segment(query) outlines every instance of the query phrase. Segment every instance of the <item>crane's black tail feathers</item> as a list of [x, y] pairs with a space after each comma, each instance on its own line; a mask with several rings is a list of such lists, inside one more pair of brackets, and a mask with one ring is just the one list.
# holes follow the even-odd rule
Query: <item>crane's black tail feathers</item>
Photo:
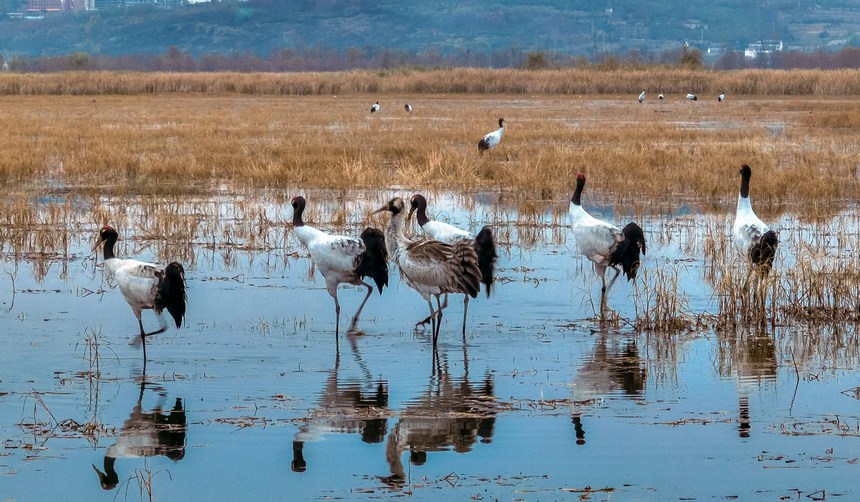
[[487, 150], [489, 150], [489, 144], [484, 139], [480, 139], [478, 143], [478, 149], [480, 153], [482, 153]]
[[475, 248], [478, 258], [478, 263], [482, 276], [481, 282], [485, 285], [486, 295], [490, 296], [494, 279], [494, 271], [497, 255], [493, 235], [490, 226], [484, 226], [475, 239]]
[[164, 274], [161, 278], [158, 287], [158, 293], [156, 297], [155, 304], [156, 309], [160, 311], [166, 309], [174, 320], [177, 328], [180, 328], [186, 311], [186, 290], [184, 272], [183, 266], [177, 262], [171, 262], [165, 267]]
[[749, 252], [750, 258], [753, 264], [758, 267], [766, 274], [770, 271], [775, 257], [778, 244], [778, 239], [777, 235], [773, 230], [769, 230], [761, 236], [758, 242], [751, 246]]
[[646, 252], [646, 243], [642, 229], [635, 223], [631, 222], [622, 229], [624, 240], [620, 242], [610, 256], [610, 265], [613, 266], [620, 264], [624, 273], [629, 280], [635, 280], [640, 263], [640, 253], [645, 256]]
[[383, 287], [388, 286], [388, 274], [387, 253], [384, 235], [381, 230], [374, 228], [368, 227], [361, 234], [361, 238], [365, 245], [365, 251], [359, 256], [359, 263], [356, 269], [356, 275], [362, 278], [366, 276], [371, 277], [374, 281], [380, 294], [382, 294]]
[[482, 280], [482, 272], [480, 267], [477, 253], [475, 249], [475, 245], [466, 240], [461, 240], [452, 244], [454, 256], [457, 261], [459, 269], [459, 273], [457, 278], [459, 291], [468, 295], [473, 298], [477, 298]]

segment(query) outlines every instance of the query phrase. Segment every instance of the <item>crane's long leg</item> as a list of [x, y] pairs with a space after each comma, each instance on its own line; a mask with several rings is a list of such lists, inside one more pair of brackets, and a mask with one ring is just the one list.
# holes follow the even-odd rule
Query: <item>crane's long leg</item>
[[373, 292], [373, 287], [366, 282], [361, 282], [368, 290], [366, 295], [358, 310], [354, 316], [351, 322], [348, 332], [351, 333], [355, 331], [357, 322], [362, 311], [366, 303], [372, 294]]
[[437, 344], [439, 333], [441, 329], [441, 323], [443, 315], [442, 308], [440, 301], [440, 295], [436, 295], [437, 305], [439, 307], [436, 313], [436, 325], [433, 338], [433, 347], [436, 348]]
[[138, 318], [140, 333], [140, 337], [142, 345], [143, 352], [144, 368], [144, 375], [145, 373], [145, 369], [147, 357], [146, 355], [145, 334], [141, 318], [138, 313]]
[[600, 310], [600, 314], [602, 320], [606, 306], [606, 296], [607, 288], [605, 276], [606, 267], [595, 264], [596, 272], [600, 275], [602, 283], [601, 293]]
[[341, 310], [337, 296], [336, 291], [333, 297], [335, 302], [336, 316], [336, 338], [339, 337], [339, 315]]
[[[166, 320], [163, 315], [163, 312], [157, 312], [156, 314], [159, 319], [160, 325], [159, 329], [149, 333], [142, 333], [141, 338], [158, 334], [162, 333], [166, 331], [168, 327]], [[142, 322], [140, 325], [142, 331]]]
[[615, 275], [614, 276], [607, 287], [607, 289], [611, 289], [611, 288], [616, 280], [619, 276], [620, 272], [618, 268], [614, 266], [610, 267], [615, 271]]
[[465, 342], [466, 332], [466, 325], [467, 315], [469, 300], [470, 299], [469, 295], [465, 295], [464, 304], [463, 325], [462, 330], [462, 334], [464, 342]]
[[[448, 304], [448, 295], [446, 292], [445, 295], [444, 299], [440, 308], [441, 309], [447, 308]], [[417, 323], [416, 322], [416, 326], [421, 325], [427, 324], [427, 323], [431, 322], [431, 319], [432, 318], [428, 317], [423, 320]]]
[[[432, 298], [428, 295], [426, 298], [429, 307], [430, 313], [429, 317], [427, 318], [431, 324], [431, 329], [434, 334], [436, 330], [436, 313], [432, 305]], [[416, 322], [416, 327], [423, 324], [427, 324], [427, 320], [417, 323]]]

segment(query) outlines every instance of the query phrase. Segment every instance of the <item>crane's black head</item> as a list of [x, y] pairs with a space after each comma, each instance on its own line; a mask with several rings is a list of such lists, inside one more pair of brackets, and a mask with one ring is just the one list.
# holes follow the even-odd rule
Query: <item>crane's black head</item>
[[304, 224], [302, 218], [303, 212], [305, 208], [306, 203], [305, 199], [301, 196], [296, 196], [291, 199], [291, 205], [294, 211], [293, 216], [293, 222], [294, 226], [303, 226]]
[[503, 128], [505, 123], [505, 122], [504, 118], [499, 118], [499, 126]]
[[394, 215], [400, 214], [405, 208], [405, 203], [400, 197], [396, 197], [391, 199], [387, 204], [375, 211], [375, 213], [386, 211], [390, 212]]
[[420, 194], [414, 194], [410, 200], [411, 209], [413, 210], [422, 210], [422, 209], [426, 210], [427, 204], [426, 198]]
[[418, 221], [419, 225], [423, 226], [428, 220], [426, 213], [427, 202], [424, 196], [420, 194], [414, 194], [410, 200], [410, 205], [411, 207], [407, 218], [411, 218], [412, 214], [417, 211], [418, 213]]
[[112, 226], [106, 225], [102, 227], [99, 233], [99, 239], [97, 245], [103, 242], [108, 241], [116, 242], [118, 239], [118, 233]]
[[304, 209], [306, 204], [304, 197], [300, 196], [296, 196], [291, 199], [291, 205], [295, 211], [299, 211]]
[[104, 243], [103, 255], [105, 260], [110, 259], [115, 257], [114, 250], [114, 246], [118, 239], [118, 233], [115, 229], [108, 225], [104, 225], [100, 231], [98, 240], [93, 248], [94, 251], [100, 244]]

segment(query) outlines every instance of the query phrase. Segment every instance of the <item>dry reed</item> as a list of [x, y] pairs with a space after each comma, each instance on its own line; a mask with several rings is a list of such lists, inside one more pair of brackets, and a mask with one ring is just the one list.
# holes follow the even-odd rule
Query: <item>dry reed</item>
[[694, 70], [666, 67], [603, 69], [594, 68], [533, 70], [471, 68], [367, 70], [335, 72], [269, 73], [189, 73], [77, 72], [38, 74], [0, 73], [0, 95], [83, 95], [90, 96], [182, 93], [320, 96], [367, 94], [621, 94], [637, 94], [644, 88], [655, 96], [660, 90], [666, 94], [707, 93], [715, 95], [725, 91], [728, 95], [809, 96], [850, 96], [860, 94], [860, 74], [853, 70], [765, 70], [757, 69], [726, 71]]
[[[577, 172], [587, 171], [590, 191], [613, 195], [618, 203], [640, 211], [684, 199], [703, 204], [719, 203], [734, 196], [734, 170], [744, 162], [754, 166], [757, 178], [770, 181], [756, 189], [760, 210], [773, 212], [803, 201], [840, 208], [857, 199], [860, 181], [853, 139], [857, 133], [860, 104], [843, 97], [733, 96], [719, 105], [715, 99], [692, 104], [677, 95], [639, 105], [634, 96], [598, 96], [604, 89], [588, 89], [590, 95], [554, 94], [548, 89], [529, 90], [529, 95], [502, 94], [488, 89], [466, 90], [493, 94], [415, 94], [409, 90], [359, 85], [355, 95], [294, 96], [289, 93], [197, 91], [188, 82], [212, 85], [231, 79], [254, 82], [254, 75], [69, 74], [64, 77], [99, 89], [111, 81], [131, 83], [148, 79], [178, 82], [163, 92], [100, 91], [84, 96], [34, 90], [0, 98], [0, 179], [10, 184], [121, 195], [136, 194], [206, 193], [216, 183], [244, 186], [363, 188], [406, 186], [467, 190], [484, 189], [512, 190], [519, 198], [560, 200], [569, 197]], [[485, 70], [454, 70], [432, 73], [369, 75], [384, 81], [414, 78], [483, 80]], [[476, 141], [492, 128], [500, 115], [506, 117], [508, 126], [500, 146], [479, 156]], [[363, 78], [362, 73], [346, 75], [315, 74], [258, 76], [261, 83], [271, 80]], [[5, 79], [64, 83], [62, 75], [0, 75], [0, 90]], [[501, 72], [488, 79], [490, 83], [511, 78], [540, 78], [541, 72]], [[383, 109], [371, 117], [367, 104], [380, 98]], [[645, 75], [617, 76], [636, 80], [636, 94]], [[410, 116], [401, 107], [408, 99], [416, 108]], [[704, 76], [726, 78], [735, 75], [704, 72]], [[790, 72], [781, 78], [801, 78]], [[776, 78], [765, 72], [760, 80]]]
[[679, 288], [679, 271], [675, 265], [657, 266], [653, 270], [642, 269], [636, 283], [634, 302], [636, 313], [635, 325], [637, 330], [651, 332], [671, 333], [691, 330], [699, 324], [697, 317], [692, 311], [684, 294]]

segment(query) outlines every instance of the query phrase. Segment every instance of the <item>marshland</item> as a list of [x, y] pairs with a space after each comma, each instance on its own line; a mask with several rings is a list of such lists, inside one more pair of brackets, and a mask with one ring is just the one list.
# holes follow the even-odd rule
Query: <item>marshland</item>
[[[857, 72], [699, 72], [642, 70], [624, 72], [476, 70], [357, 72], [325, 74], [0, 74], [0, 230], [3, 354], [0, 369], [0, 497], [14, 500], [339, 499], [372, 498], [547, 500], [663, 500], [720, 498], [802, 500], [857, 497], [853, 479], [860, 452], [860, 336], [860, 235], [859, 80]], [[292, 197], [306, 197], [305, 222], [328, 232], [357, 237], [366, 226], [385, 228], [389, 216], [373, 212], [397, 195], [407, 201], [414, 192], [426, 195], [430, 217], [476, 233], [486, 224], [494, 230], [498, 254], [494, 292], [469, 301], [467, 332], [461, 335], [463, 296], [451, 295], [435, 349], [429, 327], [414, 327], [427, 313], [427, 303], [402, 280], [392, 262], [388, 289], [370, 296], [355, 333], [335, 335], [334, 307], [321, 276], [294, 233]], [[189, 308], [183, 326], [148, 338], [144, 365], [134, 315], [105, 271], [97, 234], [106, 223], [118, 230], [117, 256], [161, 263], [176, 260], [184, 265]], [[568, 209], [578, 173], [588, 176], [581, 204], [592, 215], [617, 225], [636, 220], [649, 243], [635, 282], [618, 278], [600, 309], [600, 280], [575, 245]], [[750, 198], [757, 215], [779, 234], [779, 247], [769, 275], [756, 274], [731, 238], [743, 163], [752, 167]], [[341, 328], [364, 298], [364, 288], [340, 286]], [[499, 146], [480, 154], [476, 144], [504, 116], [506, 126]], [[154, 328], [157, 318], [146, 310], [142, 322]], [[407, 232], [422, 234], [413, 220]]]

